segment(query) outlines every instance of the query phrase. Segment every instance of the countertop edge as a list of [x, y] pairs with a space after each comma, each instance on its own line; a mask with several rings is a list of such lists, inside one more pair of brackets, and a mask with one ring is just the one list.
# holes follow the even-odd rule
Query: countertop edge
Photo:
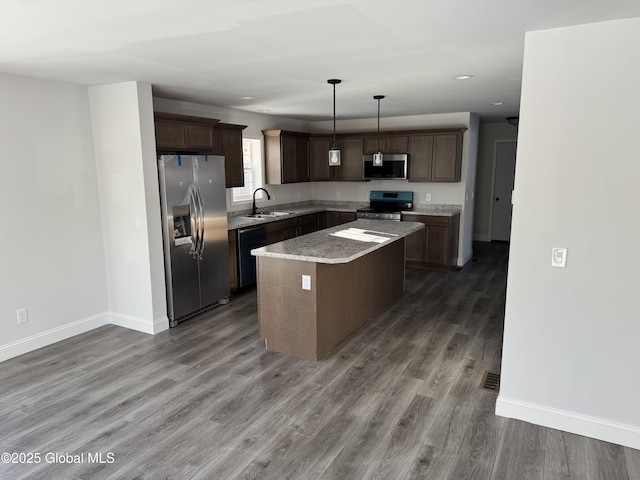
[[[252, 250], [251, 255], [258, 257], [274, 258], [328, 264], [339, 264], [348, 263], [376, 250], [406, 237], [419, 230], [425, 228], [425, 224], [418, 222], [402, 222], [404, 231], [400, 233], [390, 232], [385, 232], [382, 227], [380, 231], [389, 235], [393, 234], [398, 236], [390, 237], [390, 241], [381, 243], [363, 243], [363, 249], [346, 257], [325, 257], [277, 252], [269, 251], [269, 247], [294, 242], [296, 238]], [[306, 235], [308, 237], [312, 235], [321, 234], [329, 236], [333, 233], [349, 228], [360, 226], [363, 224], [357, 222], [367, 222], [367, 224], [380, 225], [377, 220], [356, 220], [358, 221], [348, 223], [333, 227]]]

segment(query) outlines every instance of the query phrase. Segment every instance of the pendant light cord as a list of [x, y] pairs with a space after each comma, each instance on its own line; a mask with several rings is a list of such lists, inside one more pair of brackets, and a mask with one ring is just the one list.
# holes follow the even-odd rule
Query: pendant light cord
[[378, 103], [378, 108], [377, 127], [377, 152], [380, 152], [379, 142], [380, 140], [380, 98], [377, 99]]
[[333, 83], [333, 143], [332, 148], [336, 149], [336, 105], [335, 100], [336, 92], [335, 94], [336, 85], [337, 84]]

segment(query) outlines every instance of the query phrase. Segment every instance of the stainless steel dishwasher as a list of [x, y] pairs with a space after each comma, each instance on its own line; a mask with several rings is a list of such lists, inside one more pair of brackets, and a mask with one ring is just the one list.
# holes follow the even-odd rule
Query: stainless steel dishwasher
[[239, 287], [242, 288], [256, 283], [256, 258], [251, 255], [251, 250], [266, 245], [267, 238], [266, 231], [264, 226], [257, 226], [238, 229], [237, 234], [238, 256], [239, 280]]

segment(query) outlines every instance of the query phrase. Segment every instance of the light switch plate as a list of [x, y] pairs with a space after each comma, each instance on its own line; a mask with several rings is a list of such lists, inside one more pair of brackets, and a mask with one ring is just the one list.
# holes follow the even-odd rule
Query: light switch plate
[[551, 267], [566, 268], [566, 262], [568, 249], [565, 247], [552, 247]]
[[311, 277], [308, 275], [302, 275], [302, 289], [305, 290], [311, 290]]

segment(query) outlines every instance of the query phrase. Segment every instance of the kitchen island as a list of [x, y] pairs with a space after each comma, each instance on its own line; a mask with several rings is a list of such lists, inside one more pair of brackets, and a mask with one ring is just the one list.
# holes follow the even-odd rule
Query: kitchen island
[[259, 333], [269, 350], [292, 354], [316, 360], [322, 357], [384, 306], [403, 292], [405, 271], [405, 237], [423, 228], [423, 223], [367, 220], [352, 222], [256, 249], [251, 252], [257, 259]]

